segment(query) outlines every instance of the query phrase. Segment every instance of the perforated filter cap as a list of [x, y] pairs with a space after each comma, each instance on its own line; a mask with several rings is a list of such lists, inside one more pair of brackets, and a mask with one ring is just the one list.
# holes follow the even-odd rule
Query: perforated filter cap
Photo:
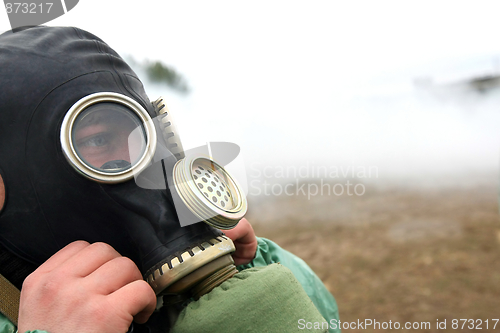
[[203, 156], [196, 157], [187, 157], [181, 160], [174, 165], [173, 175], [175, 187], [182, 200], [192, 213], [207, 223], [219, 229], [232, 229], [246, 213], [247, 209], [247, 202], [245, 197], [241, 188], [234, 178], [222, 167], [210, 158]]

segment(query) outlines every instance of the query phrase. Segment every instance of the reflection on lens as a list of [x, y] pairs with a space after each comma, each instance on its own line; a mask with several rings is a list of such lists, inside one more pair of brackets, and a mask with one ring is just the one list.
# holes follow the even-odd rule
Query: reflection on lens
[[84, 163], [96, 170], [111, 173], [115, 173], [130, 169], [136, 163], [140, 160], [146, 149], [146, 137], [144, 127], [140, 119], [133, 111], [122, 105], [114, 103], [99, 103], [91, 106], [84, 110], [75, 120], [72, 132], [72, 139], [73, 145], [77, 154]]

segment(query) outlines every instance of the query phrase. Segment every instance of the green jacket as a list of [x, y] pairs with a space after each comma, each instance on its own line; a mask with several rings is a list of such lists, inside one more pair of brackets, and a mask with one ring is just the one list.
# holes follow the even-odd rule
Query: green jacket
[[[275, 263], [279, 263], [290, 270], [301, 285], [304, 290], [325, 320], [329, 322], [333, 319], [339, 320], [337, 304], [334, 298], [317, 276], [303, 260], [281, 248], [275, 243], [267, 239], [258, 237], [258, 248], [254, 260], [250, 263], [246, 265], [242, 265], [237, 267], [240, 271], [250, 268], [267, 266]], [[0, 333], [12, 333], [16, 332], [16, 328], [7, 318], [0, 314]], [[329, 333], [341, 331], [330, 328]]]
[[[329, 322], [333, 319], [339, 320], [339, 314], [337, 305], [334, 298], [319, 278], [303, 260], [291, 253], [283, 249], [272, 241], [264, 238], [257, 237], [258, 243], [258, 249], [255, 257], [252, 262], [246, 265], [242, 265], [237, 267], [240, 271], [247, 268], [253, 267], [266, 266], [275, 263], [279, 263], [291, 270], [295, 277], [300, 283], [311, 300], [325, 320]], [[330, 329], [329, 332], [340, 332], [340, 329]]]

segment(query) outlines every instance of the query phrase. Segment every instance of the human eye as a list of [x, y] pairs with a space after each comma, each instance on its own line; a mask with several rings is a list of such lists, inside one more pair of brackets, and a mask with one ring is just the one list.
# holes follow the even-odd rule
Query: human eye
[[79, 141], [77, 145], [80, 147], [103, 147], [109, 144], [110, 142], [110, 138], [109, 133], [100, 133], [87, 138], [85, 138]]

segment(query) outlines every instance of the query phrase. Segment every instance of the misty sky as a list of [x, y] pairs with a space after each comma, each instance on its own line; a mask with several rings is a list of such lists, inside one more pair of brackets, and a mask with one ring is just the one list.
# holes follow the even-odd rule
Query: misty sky
[[[138, 60], [160, 60], [172, 66], [186, 77], [191, 90], [190, 95], [182, 96], [165, 87], [153, 85], [146, 81], [146, 89], [151, 100], [164, 93], [170, 109], [175, 114], [185, 146], [191, 147], [209, 141], [231, 141], [240, 144], [247, 169], [257, 166], [307, 165], [343, 165], [378, 166], [381, 177], [401, 176], [418, 177], [428, 173], [444, 175], [454, 172], [497, 170], [500, 136], [497, 130], [500, 120], [500, 89], [494, 89], [482, 94], [463, 87], [456, 90], [453, 86], [467, 79], [500, 72], [499, 1], [380, 1], [191, 1], [187, 2], [169, 1], [82, 0], [74, 9], [47, 25], [73, 25], [89, 31], [100, 37], [123, 56], [132, 56]], [[433, 81], [435, 89], [430, 92], [416, 89], [413, 82], [422, 78]], [[9, 29], [7, 15], [0, 13], [0, 31]]]

